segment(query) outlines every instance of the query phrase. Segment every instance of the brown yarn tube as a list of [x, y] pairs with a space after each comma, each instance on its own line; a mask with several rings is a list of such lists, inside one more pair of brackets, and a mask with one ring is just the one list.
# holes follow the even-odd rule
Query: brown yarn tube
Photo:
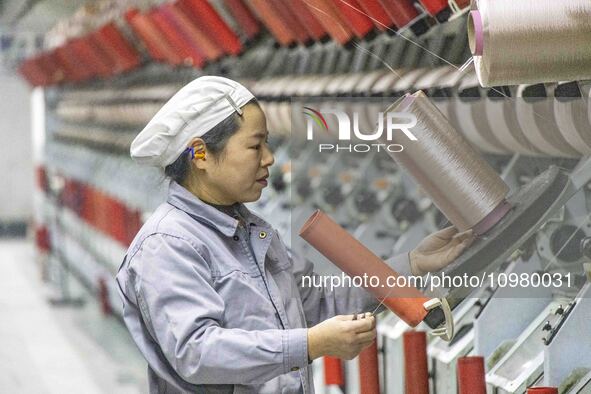
[[429, 196], [433, 202], [459, 231], [464, 231], [472, 228], [479, 235], [487, 231], [507, 213], [510, 207], [505, 201], [509, 188], [498, 175], [469, 143], [453, 128], [445, 117], [421, 90], [411, 95], [407, 95], [390, 111], [415, 114], [417, 121], [417, 125], [409, 129], [418, 140], [412, 141], [402, 132], [396, 129], [392, 134], [392, 140], [387, 143], [398, 143], [404, 147], [403, 151], [390, 154], [392, 158], [406, 170]]
[[405, 394], [429, 394], [429, 381], [427, 357], [427, 346], [426, 333], [423, 331], [408, 331], [403, 334], [404, 361], [405, 381]]
[[339, 44], [344, 45], [351, 41], [354, 37], [354, 33], [348, 23], [343, 18], [341, 14], [332, 1], [328, 0], [306, 0], [304, 3], [311, 13], [315, 16], [317, 20], [329, 34], [333, 40], [337, 41]]
[[458, 394], [486, 394], [485, 370], [484, 365], [484, 358], [479, 356], [466, 356], [458, 359], [457, 364], [457, 374]]
[[375, 340], [372, 344], [361, 352], [358, 357], [359, 367], [360, 389], [360, 393], [365, 394], [380, 394], [379, 377], [378, 355], [377, 340]]
[[330, 356], [323, 357], [324, 365], [324, 384], [328, 386], [332, 385], [343, 386], [345, 385], [345, 381], [344, 377], [342, 361], [338, 358]]
[[[400, 275], [336, 223], [328, 215], [317, 209], [304, 224], [298, 234], [328, 259], [351, 277], [369, 275], [378, 276], [381, 284], [386, 284], [388, 277], [396, 277]], [[376, 298], [408, 324], [413, 327], [419, 324], [428, 313], [422, 305], [429, 300], [414, 287], [389, 287], [385, 285], [382, 287], [368, 287], [367, 290], [373, 294]]]
[[250, 0], [250, 5], [256, 12], [263, 23], [268, 29], [280, 45], [284, 46], [288, 46], [292, 44], [296, 41], [296, 37], [289, 27], [283, 24], [279, 15], [276, 9], [263, 0]]
[[558, 394], [558, 389], [555, 387], [533, 387], [527, 389], [527, 394]]

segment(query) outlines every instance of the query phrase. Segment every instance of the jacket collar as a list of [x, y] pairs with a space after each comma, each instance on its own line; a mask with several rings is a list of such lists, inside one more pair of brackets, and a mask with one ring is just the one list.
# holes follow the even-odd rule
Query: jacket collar
[[[175, 181], [171, 181], [169, 187], [167, 201], [168, 203], [185, 212], [195, 219], [200, 221], [216, 229], [226, 236], [233, 236], [236, 232], [239, 222], [238, 217], [232, 217], [222, 212], [216, 208], [204, 202]], [[269, 227], [268, 223], [250, 212], [246, 206], [242, 203], [237, 203], [236, 208], [238, 212], [247, 222], [262, 226]]]

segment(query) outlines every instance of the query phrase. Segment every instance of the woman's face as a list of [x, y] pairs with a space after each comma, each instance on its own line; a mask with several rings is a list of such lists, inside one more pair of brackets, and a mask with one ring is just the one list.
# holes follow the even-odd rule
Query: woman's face
[[260, 199], [263, 188], [267, 186], [268, 169], [274, 162], [274, 157], [267, 144], [268, 134], [265, 115], [258, 105], [253, 102], [242, 107], [243, 113], [239, 122], [240, 126], [239, 130], [229, 138], [225, 147], [217, 159], [208, 158], [197, 166], [204, 170], [199, 178], [200, 186], [200, 193], [209, 201], [219, 204], [228, 205], [237, 202], [251, 202]]

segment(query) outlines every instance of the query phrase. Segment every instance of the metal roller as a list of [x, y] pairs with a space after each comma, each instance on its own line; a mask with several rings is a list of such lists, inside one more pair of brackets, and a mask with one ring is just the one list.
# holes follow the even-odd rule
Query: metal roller
[[129, 101], [133, 100], [158, 101], [165, 102], [183, 86], [179, 84], [161, 84], [163, 85], [144, 86], [122, 89], [93, 89], [95, 90], [84, 89], [60, 92], [60, 103], [64, 103], [68, 102], [77, 104], [84, 103], [96, 103], [118, 101]]
[[374, 79], [373, 83], [369, 89], [369, 96], [373, 96], [375, 97], [379, 96], [383, 96], [390, 92], [393, 85], [405, 72], [404, 70], [395, 70], [395, 72], [390, 71], [382, 75], [378, 78]]
[[278, 127], [277, 131], [283, 135], [290, 135], [291, 131], [291, 100], [287, 101], [283, 101], [279, 102], [277, 107], [278, 123]]
[[291, 98], [297, 95], [298, 90], [305, 78], [304, 76], [297, 76], [299, 77], [292, 78], [284, 85], [283, 96], [282, 100], [278, 102], [276, 107], [277, 125], [277, 131], [285, 135], [289, 135], [291, 131], [291, 108], [292, 102]]
[[533, 147], [543, 154], [555, 157], [578, 157], [580, 155], [562, 136], [557, 124], [553, 109], [553, 89], [547, 89], [544, 84], [537, 84], [533, 85], [520, 85], [517, 90], [518, 99], [514, 101], [517, 114], [517, 120], [527, 139]]
[[363, 107], [359, 113], [360, 123], [365, 130], [373, 130], [376, 124], [378, 113], [385, 110], [390, 100], [385, 101], [378, 99], [381, 97], [390, 97], [392, 92], [392, 85], [407, 71], [403, 70], [395, 70], [395, 72], [387, 70], [389, 71], [377, 78], [369, 89], [369, 96], [370, 98], [362, 103]]
[[343, 81], [350, 75], [346, 74], [340, 74], [336, 75], [332, 75], [332, 80], [326, 86], [324, 93], [327, 96], [332, 96], [330, 97], [336, 96], [341, 90], [341, 88]]
[[362, 131], [368, 130], [363, 123], [364, 120], [362, 114], [364, 112], [359, 110], [359, 98], [352, 98], [356, 95], [353, 93], [355, 88], [364, 77], [366, 75], [363, 73], [351, 73], [346, 76], [342, 81], [341, 85], [337, 92], [337, 96], [343, 97], [342, 101], [344, 106], [345, 111], [350, 114], [357, 113], [359, 117], [359, 126]]
[[[303, 116], [293, 116], [297, 114], [301, 115], [302, 111], [301, 104], [302, 100], [298, 99], [292, 99], [290, 109], [291, 113], [290, 117], [291, 121], [290, 128], [292, 135], [298, 135], [305, 132], [305, 120]], [[303, 77], [298, 86], [295, 92], [296, 96], [301, 97], [309, 96], [309, 92], [312, 88], [312, 84], [319, 77], [315, 75], [308, 75]]]
[[582, 155], [591, 155], [591, 118], [588, 117], [587, 101], [583, 94], [583, 90], [579, 83], [575, 82], [570, 82], [559, 84], [554, 91], [554, 115], [561, 133], [565, 140]]
[[61, 118], [66, 121], [71, 122], [84, 122], [91, 121], [93, 117], [92, 107], [85, 105], [73, 105], [61, 103], [56, 107], [55, 113]]
[[533, 156], [541, 154], [527, 139], [519, 123], [516, 118], [514, 91], [507, 87], [494, 87], [486, 90], [486, 96], [484, 109], [486, 114], [484, 122], [481, 126], [484, 135], [489, 135], [489, 141], [493, 139], [510, 152], [523, 154]]
[[[326, 109], [334, 110], [335, 109], [346, 110], [343, 101], [336, 97], [343, 81], [347, 78], [348, 74], [340, 74], [338, 75], [333, 75], [330, 81], [326, 86], [323, 93], [319, 96], [322, 98], [322, 103], [318, 104], [321, 112], [322, 112]], [[335, 116], [327, 116], [325, 119], [328, 125], [328, 130], [338, 130], [338, 122]]]
[[437, 67], [428, 72], [420, 78], [415, 82], [414, 89], [429, 92], [429, 90], [439, 85], [441, 80], [445, 78], [451, 74], [460, 74], [458, 70], [455, 67], [446, 65], [446, 66]]
[[307, 86], [306, 91], [301, 95], [306, 96], [321, 97], [326, 95], [327, 86], [331, 83], [332, 79], [332, 75], [316, 75], [318, 76], [313, 76], [310, 82]]
[[141, 126], [147, 124], [150, 120], [158, 111], [162, 106], [161, 102], [154, 103], [144, 102], [146, 103], [121, 104], [98, 106], [93, 106], [93, 112], [96, 121], [101, 124], [115, 124], [133, 127], [134, 126]]
[[105, 125], [112, 125], [128, 127], [135, 127], [145, 125], [163, 105], [159, 102], [143, 102], [139, 103], [119, 104], [104, 105], [74, 104], [57, 104], [56, 113], [59, 117], [67, 122], [74, 123], [93, 123]]
[[431, 68], [416, 68], [418, 69], [413, 69], [401, 75], [399, 79], [394, 83], [391, 89], [395, 96], [399, 97], [413, 90], [415, 85], [418, 80], [431, 71]]
[[270, 131], [272, 131], [269, 125], [269, 121], [268, 117], [270, 101], [270, 93], [271, 87], [276, 80], [276, 78], [265, 78], [256, 82], [251, 88], [253, 93], [258, 100], [259, 105], [265, 114], [267, 118], [267, 126]]
[[266, 102], [265, 103], [264, 110], [266, 117], [268, 130], [272, 133], [275, 133], [278, 128], [276, 122], [276, 115], [275, 115], [277, 103], [276, 101], [268, 101]]
[[[414, 89], [424, 91], [428, 97], [433, 89], [440, 85], [442, 81], [445, 81], [448, 77], [452, 75], [457, 76], [457, 75], [461, 76], [461, 73], [454, 67], [445, 65], [445, 66], [437, 67], [428, 72], [422, 77], [417, 80], [415, 84]], [[433, 99], [433, 103], [441, 110], [438, 104], [440, 104]], [[442, 111], [445, 116], [448, 116], [447, 111]]]
[[350, 97], [355, 95], [354, 91], [356, 87], [360, 82], [367, 74], [359, 72], [347, 74], [342, 83], [340, 87], [337, 91], [337, 94], [346, 96]]
[[[489, 141], [482, 136], [479, 132], [483, 110], [484, 100], [483, 95], [484, 91], [479, 86], [477, 78], [473, 72], [465, 75], [459, 83], [457, 94], [457, 98], [454, 102], [454, 108], [450, 109], [450, 113], [449, 122], [466, 137], [468, 141], [479, 149], [487, 153], [504, 154], [509, 152], [496, 141]], [[480, 110], [480, 120], [472, 115], [478, 110]]]
[[269, 90], [269, 94], [272, 99], [267, 106], [267, 126], [270, 131], [277, 132], [281, 129], [280, 118], [279, 112], [280, 100], [282, 100], [283, 94], [285, 87], [291, 80], [288, 76], [276, 79], [273, 84]]
[[311, 75], [304, 77], [296, 91], [297, 96], [302, 97], [302, 99], [292, 100], [291, 111], [292, 115], [292, 132], [297, 133], [297, 135], [303, 135], [306, 130], [306, 121], [304, 116], [301, 116], [303, 110], [302, 105], [305, 105], [305, 98], [310, 97], [323, 97], [326, 87], [332, 80], [331, 75]]
[[251, 88], [252, 93], [258, 98], [260, 99], [264, 99], [267, 95], [269, 88], [270, 84], [276, 79], [272, 77], [268, 78], [263, 78], [259, 80], [255, 83], [253, 85]]
[[104, 149], [124, 154], [128, 154], [131, 143], [136, 134], [132, 133], [125, 133], [113, 131], [107, 128], [95, 127], [79, 127], [66, 125], [59, 128], [54, 134], [54, 139], [76, 143], [98, 149]]
[[[353, 110], [355, 109], [350, 100], [342, 97], [351, 94], [346, 89], [346, 85], [350, 86], [355, 84], [360, 78], [359, 74], [340, 74], [342, 75], [337, 75], [326, 85], [325, 94], [327, 96], [320, 107], [340, 110], [350, 114], [352, 119]], [[330, 130], [334, 124], [336, 130], [336, 120], [332, 116], [326, 119], [329, 124], [329, 128]], [[360, 128], [363, 130], [360, 122]]]
[[370, 96], [372, 88], [376, 82], [378, 80], [384, 76], [388, 75], [392, 72], [388, 70], [379, 70], [364, 74], [352, 91], [354, 96]]
[[368, 119], [366, 115], [367, 106], [372, 105], [371, 99], [363, 99], [372, 96], [372, 90], [375, 84], [384, 77], [392, 75], [389, 70], [378, 70], [363, 75], [358, 81], [351, 91], [353, 96], [358, 97], [358, 99], [354, 100], [351, 105], [351, 111], [358, 113], [360, 127], [364, 130], [370, 130], [373, 125]]
[[457, 71], [445, 75], [438, 81], [437, 85], [427, 91], [427, 95], [431, 97], [434, 103], [443, 114], [449, 119], [452, 117], [455, 110], [454, 104], [457, 99], [457, 95], [454, 94], [460, 82], [465, 75], [461, 72]]

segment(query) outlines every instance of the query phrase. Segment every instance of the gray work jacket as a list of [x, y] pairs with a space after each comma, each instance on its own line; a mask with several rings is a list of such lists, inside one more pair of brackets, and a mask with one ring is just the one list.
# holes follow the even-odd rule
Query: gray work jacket
[[[379, 303], [366, 290], [358, 288], [339, 288], [332, 290], [301, 286], [302, 275], [314, 275], [312, 263], [289, 255], [277, 232], [266, 222], [252, 213], [241, 203], [238, 209], [244, 223], [203, 202], [177, 183], [171, 181], [167, 202], [159, 206], [137, 234], [116, 277], [123, 305], [124, 321], [139, 349], [147, 361], [150, 393], [314, 393], [312, 370], [308, 367], [307, 328], [335, 315], [372, 310]], [[396, 269], [403, 274], [408, 274], [408, 260], [405, 254], [396, 261]]]

